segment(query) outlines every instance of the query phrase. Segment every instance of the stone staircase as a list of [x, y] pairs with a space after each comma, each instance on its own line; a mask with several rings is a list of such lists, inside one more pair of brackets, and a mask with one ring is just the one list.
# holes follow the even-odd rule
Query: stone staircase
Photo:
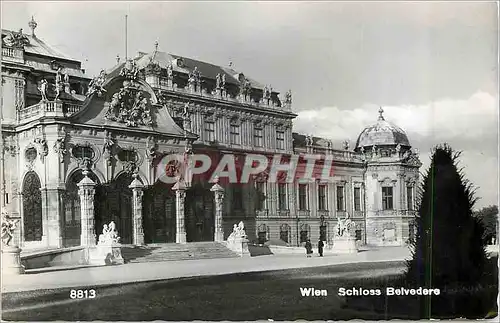
[[192, 243], [180, 244], [173, 243], [155, 244], [150, 244], [146, 246], [141, 246], [123, 245], [121, 250], [122, 252], [122, 256], [126, 263], [153, 262], [182, 260], [203, 259], [228, 258], [234, 258], [239, 257], [237, 254], [227, 248], [224, 244], [217, 242], [190, 242]]

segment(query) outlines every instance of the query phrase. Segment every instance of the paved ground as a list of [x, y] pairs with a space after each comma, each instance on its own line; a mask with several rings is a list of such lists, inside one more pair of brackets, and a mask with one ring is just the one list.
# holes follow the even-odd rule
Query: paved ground
[[131, 282], [141, 282], [174, 278], [227, 274], [245, 272], [251, 272], [323, 266], [352, 263], [393, 261], [407, 259], [410, 254], [406, 247], [385, 247], [367, 251], [363, 251], [353, 255], [327, 255], [322, 258], [316, 256], [312, 258], [307, 258], [303, 255], [272, 255], [255, 257], [177, 261], [146, 263], [133, 263], [117, 266], [93, 267], [46, 272], [30, 273], [14, 277], [2, 277], [2, 293], [47, 289], [75, 287], [90, 287]]

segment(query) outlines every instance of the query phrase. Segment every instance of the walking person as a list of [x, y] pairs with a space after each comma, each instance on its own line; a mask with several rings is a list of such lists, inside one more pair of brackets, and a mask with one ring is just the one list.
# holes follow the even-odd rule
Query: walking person
[[322, 240], [321, 241], [321, 237], [318, 242], [318, 252], [320, 257], [323, 257], [323, 252], [324, 244]]
[[309, 239], [308, 239], [306, 243], [305, 244], [306, 253], [307, 257], [311, 257], [312, 252], [313, 254], [312, 245]]

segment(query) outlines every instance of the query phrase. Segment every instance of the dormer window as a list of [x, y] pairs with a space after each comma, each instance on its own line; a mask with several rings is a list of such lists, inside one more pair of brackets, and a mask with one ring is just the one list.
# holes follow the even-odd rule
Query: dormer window
[[183, 68], [185, 66], [184, 62], [182, 58], [178, 58], [176, 59], [175, 60], [175, 65], [177, 65], [177, 67]]

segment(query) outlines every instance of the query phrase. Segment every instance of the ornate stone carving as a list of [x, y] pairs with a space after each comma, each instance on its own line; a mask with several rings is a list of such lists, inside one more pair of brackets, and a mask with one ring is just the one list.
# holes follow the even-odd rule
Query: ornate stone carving
[[110, 132], [106, 130], [106, 134], [104, 139], [103, 148], [104, 159], [108, 161], [108, 163], [111, 162], [111, 161], [113, 157], [113, 149], [115, 146], [115, 141], [112, 137]]
[[306, 146], [312, 146], [313, 144], [313, 137], [309, 135], [306, 135], [305, 142]]
[[239, 94], [242, 99], [247, 100], [251, 97], [251, 89], [252, 91], [251, 83], [243, 76], [241, 80], [240, 81]]
[[292, 103], [292, 95], [291, 90], [288, 90], [285, 94], [284, 102], [282, 102], [286, 105], [291, 105]]
[[82, 170], [86, 170], [87, 171], [91, 169], [93, 162], [91, 158], [89, 157], [84, 157], [82, 158], [78, 158], [77, 160], [78, 168]]
[[234, 224], [233, 228], [233, 232], [230, 235], [227, 240], [229, 241], [233, 241], [237, 239], [245, 239], [247, 236], [244, 228], [244, 224], [241, 220], [238, 225]]
[[47, 143], [45, 139], [41, 137], [36, 137], [33, 142], [37, 145], [38, 149], [36, 150], [38, 151], [40, 156], [40, 160], [43, 162], [45, 158], [48, 154], [48, 147]]
[[167, 67], [167, 79], [169, 80], [173, 80], [173, 67], [171, 63], [169, 63], [169, 65]]
[[89, 84], [89, 87], [87, 93], [87, 97], [90, 96], [95, 93], [100, 97], [103, 93], [107, 92], [106, 91], [103, 86], [105, 82], [106, 78], [106, 74], [105, 70], [101, 70], [99, 75], [98, 76], [93, 78]]
[[12, 31], [7, 34], [2, 40], [4, 46], [18, 48], [22, 48], [25, 46], [30, 44], [29, 38], [25, 35], [23, 33], [23, 29], [20, 29], [18, 32]]
[[343, 142], [343, 146], [344, 150], [349, 150], [349, 142], [350, 141], [346, 140]]
[[127, 161], [126, 163], [125, 161], [124, 168], [125, 172], [132, 174], [136, 174], [138, 171], [138, 167], [136, 162], [134, 161]]
[[19, 220], [15, 220], [9, 217], [7, 211], [3, 209], [2, 213], [1, 236], [2, 242], [4, 246], [10, 246], [10, 242], [11, 242], [14, 236], [14, 231], [17, 227]]
[[148, 98], [144, 97], [141, 90], [130, 84], [127, 84], [112, 96], [112, 100], [106, 113], [105, 118], [112, 121], [123, 123], [129, 127], [136, 127], [140, 125], [149, 126], [153, 126], [153, 121], [151, 113], [151, 105]]
[[121, 71], [119, 75], [130, 81], [134, 81], [138, 79], [138, 76], [139, 70], [135, 61], [132, 60], [128, 60], [125, 64]]
[[346, 212], [346, 215], [344, 219], [340, 219], [340, 217], [337, 217], [337, 224], [335, 227], [335, 235], [338, 237], [350, 237], [352, 233], [352, 229], [354, 228], [354, 224], [355, 224], [350, 218], [349, 213]]
[[66, 145], [66, 136], [58, 138], [57, 138], [54, 144], [53, 148], [55, 153], [59, 155], [59, 159], [62, 164], [64, 161], [64, 157], [67, 152]]
[[269, 104], [270, 99], [271, 101], [272, 87], [266, 85], [263, 90], [263, 100], [265, 104]]
[[116, 230], [116, 226], [113, 220], [108, 224], [104, 224], [102, 234], [99, 235], [98, 245], [107, 244], [119, 243], [120, 238], [118, 235], [118, 231]]
[[146, 74], [151, 75], [160, 75], [161, 73], [161, 69], [160, 65], [156, 62], [151, 61], [145, 68]]

